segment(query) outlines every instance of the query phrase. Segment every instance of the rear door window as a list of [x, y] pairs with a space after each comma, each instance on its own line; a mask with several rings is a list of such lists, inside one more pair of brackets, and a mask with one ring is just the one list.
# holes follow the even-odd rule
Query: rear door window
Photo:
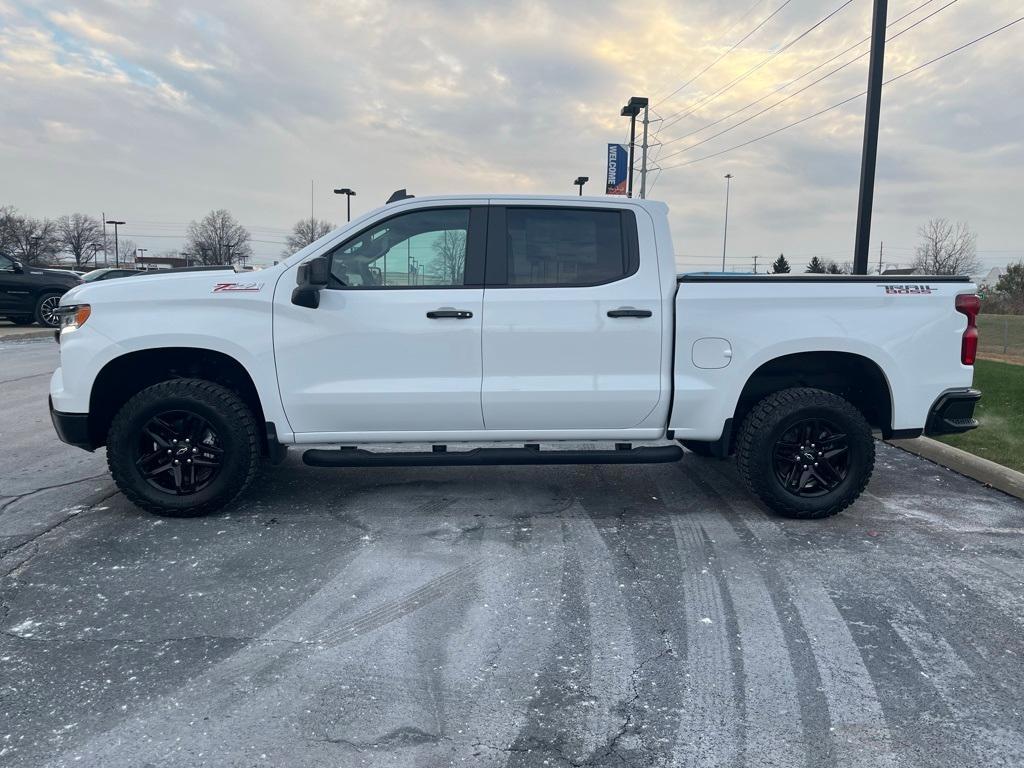
[[586, 209], [534, 208], [508, 206], [506, 212], [508, 266], [507, 285], [512, 286], [586, 286], [611, 282], [625, 277], [631, 271], [623, 234], [622, 213], [616, 210]]

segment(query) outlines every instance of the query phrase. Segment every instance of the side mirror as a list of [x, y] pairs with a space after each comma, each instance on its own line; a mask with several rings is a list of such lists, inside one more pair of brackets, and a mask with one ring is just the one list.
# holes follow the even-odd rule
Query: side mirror
[[12, 266], [13, 272], [18, 273], [23, 273], [24, 269], [22, 262], [16, 260], [12, 260]]
[[291, 299], [293, 304], [312, 309], [318, 308], [320, 299], [320, 290], [328, 285], [329, 277], [329, 261], [324, 255], [310, 260], [300, 265], [297, 271], [297, 286], [293, 291]]

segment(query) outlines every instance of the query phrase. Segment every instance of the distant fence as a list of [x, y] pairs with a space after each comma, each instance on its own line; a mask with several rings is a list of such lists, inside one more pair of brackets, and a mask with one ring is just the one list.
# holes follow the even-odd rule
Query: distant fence
[[988, 315], [982, 314], [978, 316], [979, 338], [979, 351], [983, 356], [987, 354], [992, 355], [1020, 358], [1024, 361], [1024, 315]]

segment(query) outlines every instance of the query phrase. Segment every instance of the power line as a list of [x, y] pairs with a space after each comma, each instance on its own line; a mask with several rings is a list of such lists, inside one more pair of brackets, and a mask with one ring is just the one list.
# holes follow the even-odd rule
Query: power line
[[[754, 10], [763, 4], [766, 0], [755, 0], [740, 16], [736, 18], [716, 40], [714, 44], [717, 45], [723, 41], [729, 34], [752, 14]], [[658, 94], [664, 92], [665, 88], [660, 88], [652, 97], [652, 112], [653, 110], [653, 105], [662, 101], [662, 97]]]
[[[871, 52], [867, 51], [841, 65], [789, 95], [732, 125], [695, 143], [667, 155], [660, 159], [665, 160], [686, 152], [734, 130], [803, 93], [823, 81], [855, 63]], [[950, 0], [943, 6], [887, 39], [886, 42], [890, 42], [954, 4], [958, 0]], [[667, 144], [672, 142], [664, 142], [663, 146]]]
[[687, 109], [677, 112], [665, 119], [664, 127], [667, 128], [677, 123], [694, 112], [701, 107], [709, 103], [768, 64], [775, 58], [787, 50], [816, 29], [824, 24], [850, 5], [855, 0], [847, 0], [817, 22], [787, 42], [756, 65], [717, 90], [706, 96]]
[[699, 72], [658, 102], [663, 103], [677, 94], [695, 81], [712, 68], [763, 27], [769, 21], [789, 4], [793, 0], [784, 0], [784, 2], [738, 41]]
[[[737, 115], [758, 104], [835, 61], [841, 58], [870, 40], [869, 35], [839, 53], [820, 63], [811, 69], [779, 86], [772, 91], [720, 118], [675, 138], [662, 142], [662, 147], [689, 137], [721, 123]], [[887, 27], [892, 27], [937, 0], [926, 0], [924, 2], [890, 23]], [[935, 14], [930, 14], [899, 33], [903, 34]], [[869, 51], [862, 54], [847, 64], [851, 64], [869, 53]], [[943, 10], [948, 4], [939, 10]], [[890, 39], [895, 39], [897, 35]]]
[[[672, 168], [678, 168], [714, 158], [774, 135], [787, 129], [801, 124], [839, 108], [864, 95], [868, 92], [865, 90], [855, 95], [837, 102], [813, 114], [764, 134], [716, 153], [673, 165], [665, 166], [665, 170]], [[1020, 16], [1011, 22], [989, 32], [928, 61], [895, 77], [885, 81], [884, 85], [888, 85], [931, 66], [935, 62], [969, 47], [1024, 21], [1024, 16]]]

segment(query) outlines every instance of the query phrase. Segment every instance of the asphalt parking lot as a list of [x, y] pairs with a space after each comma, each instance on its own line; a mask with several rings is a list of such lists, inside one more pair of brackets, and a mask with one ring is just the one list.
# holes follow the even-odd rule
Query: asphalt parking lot
[[732, 463], [687, 457], [680, 464], [643, 466], [321, 470], [304, 467], [296, 455], [263, 475], [240, 503], [222, 514], [195, 520], [159, 519], [138, 511], [113, 490], [102, 456], [59, 444], [46, 413], [46, 387], [58, 353], [53, 341], [0, 342], [0, 434], [0, 766], [445, 766], [1019, 766], [1024, 764], [1024, 503], [883, 444], [874, 479], [862, 500], [836, 519], [800, 523], [771, 517], [740, 489]]

